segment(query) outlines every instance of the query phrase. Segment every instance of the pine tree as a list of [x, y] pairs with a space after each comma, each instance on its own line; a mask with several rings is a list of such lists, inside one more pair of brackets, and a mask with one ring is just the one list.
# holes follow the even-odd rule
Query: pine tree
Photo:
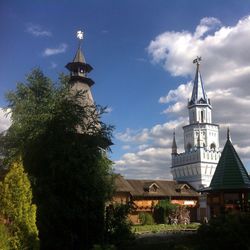
[[13, 163], [10, 167], [9, 171], [0, 185], [0, 215], [4, 218], [9, 234], [10, 238], [9, 239], [10, 249], [15, 249], [19, 250], [32, 249], [32, 250], [39, 249], [38, 231], [36, 225], [36, 206], [32, 202], [32, 192], [30, 183], [27, 175], [24, 171], [23, 165], [21, 161]]

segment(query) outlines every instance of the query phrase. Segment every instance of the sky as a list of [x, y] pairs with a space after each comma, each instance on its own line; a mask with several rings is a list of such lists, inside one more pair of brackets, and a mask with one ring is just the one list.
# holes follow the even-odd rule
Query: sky
[[6, 118], [3, 110], [7, 105], [4, 93], [14, 90], [18, 82], [25, 82], [26, 75], [35, 67], [41, 68], [46, 75], [56, 81], [60, 72], [68, 73], [64, 66], [73, 59], [78, 43], [76, 36], [76, 30], [84, 30], [83, 50], [86, 60], [94, 69], [89, 75], [95, 82], [92, 88], [92, 93], [96, 103], [108, 107], [108, 113], [103, 116], [103, 121], [114, 126], [112, 151], [109, 156], [114, 162], [114, 170], [127, 178], [139, 179], [170, 179], [172, 133], [175, 128], [178, 152], [183, 151], [183, 126], [188, 124], [187, 101], [191, 96], [195, 67], [192, 62], [196, 56], [202, 56], [201, 71], [206, 91], [213, 107], [213, 122], [220, 125], [220, 146], [222, 150], [226, 139], [226, 127], [230, 127], [232, 141], [244, 164], [250, 172], [250, 9], [250, 0], [203, 0], [177, 0], [173, 1], [157, 0], [153, 1], [131, 0], [122, 1], [108, 0], [70, 0], [39, 0], [33, 1], [8, 0], [0, 2], [0, 29], [1, 35], [0, 56], [0, 131], [7, 129], [11, 122], [10, 116]]

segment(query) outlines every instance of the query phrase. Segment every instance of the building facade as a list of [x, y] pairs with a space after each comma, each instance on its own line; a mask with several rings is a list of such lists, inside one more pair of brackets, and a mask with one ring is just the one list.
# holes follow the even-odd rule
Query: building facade
[[180, 183], [176, 181], [170, 180], [145, 180], [125, 179], [120, 175], [115, 176], [115, 185], [116, 189], [111, 202], [121, 204], [132, 203], [134, 208], [132, 212], [130, 212], [129, 217], [130, 221], [134, 224], [140, 223], [139, 214], [142, 213], [146, 213], [153, 214], [154, 208], [160, 201], [165, 200], [169, 200], [173, 204], [177, 204], [181, 206], [185, 206], [189, 210], [190, 214], [190, 221], [197, 221], [197, 215], [199, 203], [199, 193], [195, 191], [192, 187], [185, 183]]
[[219, 125], [212, 123], [212, 107], [205, 91], [200, 70], [200, 62], [201, 58], [198, 58], [193, 61], [196, 65], [196, 71], [191, 99], [188, 102], [189, 124], [183, 127], [184, 133], [184, 153], [177, 153], [177, 147], [174, 132], [172, 148], [172, 165], [171, 170], [174, 180], [187, 182], [197, 190], [209, 186], [214, 173], [221, 154], [219, 147]]

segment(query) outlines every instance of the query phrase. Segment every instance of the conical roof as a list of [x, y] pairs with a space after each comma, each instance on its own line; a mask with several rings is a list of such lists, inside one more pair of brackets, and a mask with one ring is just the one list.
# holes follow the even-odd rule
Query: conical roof
[[75, 56], [73, 60], [74, 63], [86, 63], [86, 61], [83, 54], [81, 50], [81, 47], [79, 46]]
[[176, 150], [177, 146], [175, 136], [175, 132], [173, 132], [173, 137], [172, 148], [175, 148]]
[[209, 101], [206, 94], [203, 83], [201, 74], [199, 68], [199, 63], [197, 63], [197, 65], [195, 77], [194, 81], [192, 94], [191, 99], [189, 103], [190, 105], [197, 104], [209, 104]]
[[210, 185], [209, 189], [212, 190], [223, 190], [228, 189], [232, 190], [239, 189], [250, 189], [250, 178], [247, 172], [232, 143], [230, 139], [229, 130], [228, 133], [227, 140], [222, 153], [218, 164]]

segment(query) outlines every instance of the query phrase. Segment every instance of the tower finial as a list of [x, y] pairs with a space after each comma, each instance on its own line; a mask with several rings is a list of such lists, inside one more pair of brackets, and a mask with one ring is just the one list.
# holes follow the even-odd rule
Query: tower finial
[[201, 60], [202, 60], [202, 57], [197, 56], [193, 61], [193, 63], [199, 65]]
[[173, 135], [172, 150], [172, 155], [177, 155], [178, 154], [177, 151], [177, 146], [175, 138], [175, 130], [174, 128]]
[[228, 126], [227, 131], [227, 140], [230, 140], [231, 141], [230, 128]]
[[196, 64], [197, 66], [197, 70], [199, 67], [200, 63], [202, 59], [201, 57], [197, 56], [196, 59], [193, 60], [193, 64]]
[[81, 47], [81, 44], [84, 37], [84, 32], [80, 30], [78, 30], [76, 34], [76, 35], [79, 40], [79, 47]]

